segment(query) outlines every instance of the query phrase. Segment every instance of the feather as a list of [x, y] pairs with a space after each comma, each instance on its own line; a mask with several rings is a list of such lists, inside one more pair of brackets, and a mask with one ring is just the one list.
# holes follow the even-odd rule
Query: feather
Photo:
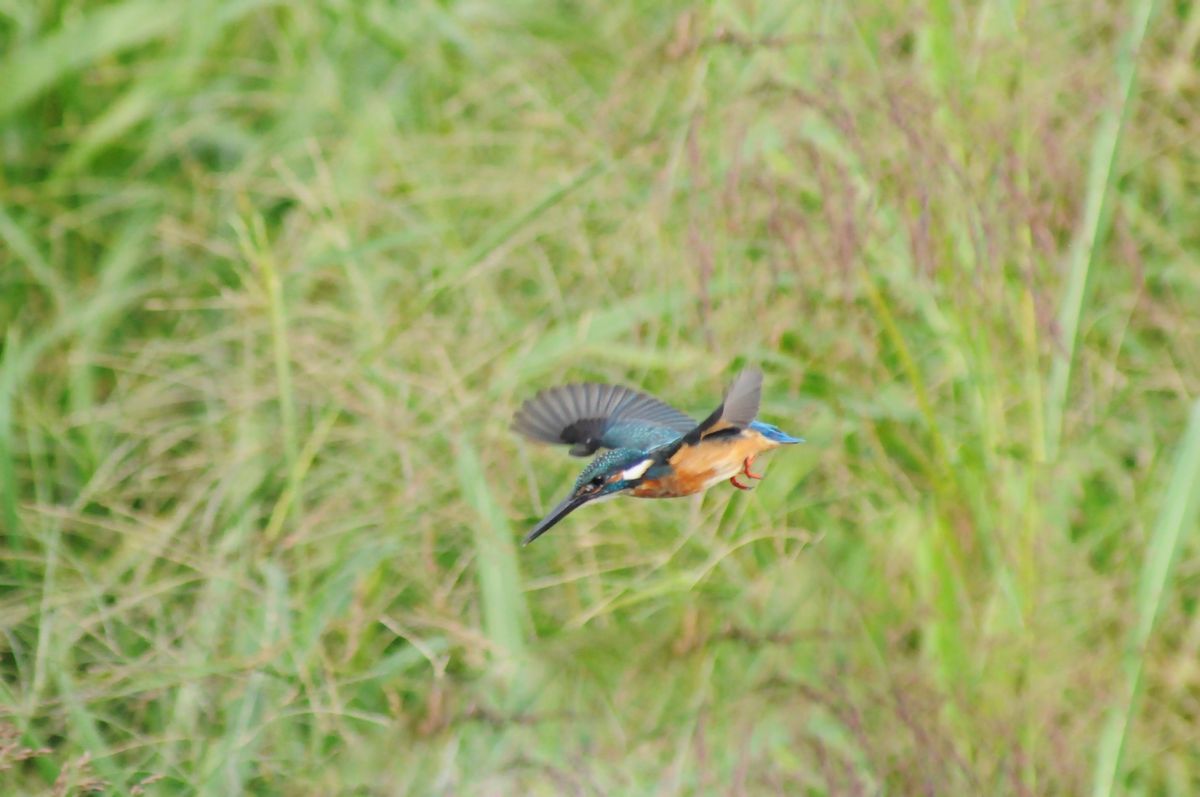
[[706, 419], [689, 431], [687, 435], [680, 441], [680, 445], [694, 445], [709, 435], [728, 429], [742, 429], [749, 425], [757, 414], [761, 400], [762, 372], [756, 368], [747, 368], [740, 372], [728, 389], [722, 402]]
[[571, 445], [570, 453], [577, 456], [588, 456], [600, 448], [639, 447], [661, 445], [673, 441], [695, 426], [695, 421], [684, 413], [646, 394], [618, 385], [591, 383], [576, 383], [544, 390], [525, 402], [514, 416], [512, 429], [530, 439], [542, 443]]

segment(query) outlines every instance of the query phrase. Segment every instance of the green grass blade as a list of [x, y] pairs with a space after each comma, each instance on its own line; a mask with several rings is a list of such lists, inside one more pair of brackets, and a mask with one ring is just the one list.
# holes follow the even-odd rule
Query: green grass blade
[[530, 206], [522, 209], [495, 227], [460, 261], [447, 267], [445, 271], [425, 286], [424, 295], [431, 296], [461, 281], [490, 254], [507, 243], [519, 232], [567, 197], [604, 172], [607, 167], [607, 160], [596, 161], [569, 179], [551, 189]]
[[272, 543], [277, 540], [289, 513], [293, 509], [303, 486], [304, 480], [315, 459], [320, 452], [330, 432], [340, 417], [340, 408], [332, 407], [327, 409], [288, 472], [285, 486], [274, 506], [262, 536], [265, 541]]
[[1072, 244], [1066, 290], [1059, 310], [1058, 321], [1062, 345], [1058, 350], [1051, 368], [1047, 400], [1046, 451], [1050, 462], [1057, 458], [1071, 371], [1077, 340], [1085, 292], [1096, 251], [1105, 237], [1108, 229], [1108, 204], [1109, 190], [1115, 178], [1115, 169], [1123, 126], [1131, 106], [1137, 75], [1137, 57], [1156, 5], [1155, 0], [1134, 0], [1132, 11], [1132, 23], [1126, 40], [1117, 57], [1115, 100], [1103, 115], [1093, 142], [1089, 168], [1083, 216]]
[[63, 79], [68, 74], [100, 59], [158, 37], [170, 29], [183, 11], [184, 4], [150, 2], [126, 2], [96, 10], [92, 13], [78, 16], [58, 30], [14, 50], [0, 65], [0, 86], [6, 87], [0, 94], [0, 118], [10, 115]]
[[944, 91], [954, 93], [958, 85], [965, 77], [962, 73], [961, 59], [958, 49], [958, 37], [954, 23], [954, 15], [957, 5], [944, 0], [937, 0], [929, 4], [929, 18], [927, 28], [929, 39], [929, 57], [938, 83]]
[[142, 84], [134, 87], [113, 103], [84, 129], [54, 170], [54, 179], [61, 179], [82, 171], [94, 156], [105, 148], [155, 113], [161, 100], [158, 93]]
[[70, 293], [67, 283], [55, 269], [51, 267], [41, 249], [25, 229], [20, 226], [8, 212], [4, 205], [0, 203], [0, 242], [4, 243], [18, 262], [22, 263], [32, 279], [42, 287], [56, 307], [61, 308], [69, 301]]
[[471, 444], [464, 439], [459, 439], [457, 447], [458, 476], [463, 494], [477, 516], [477, 522], [472, 524], [476, 549], [476, 562], [485, 631], [490, 641], [501, 654], [516, 659], [523, 657], [525, 647], [523, 625], [527, 612], [511, 530], [502, 509], [496, 501], [488, 485], [486, 474]]
[[[7, 332], [0, 354], [0, 513], [12, 551], [21, 551], [24, 547], [24, 539], [19, 525], [15, 453], [14, 448], [12, 416], [18, 373], [18, 353], [21, 344], [19, 332], [14, 329]], [[19, 574], [23, 567], [18, 563], [16, 567]]]
[[253, 215], [246, 221], [239, 220], [236, 227], [243, 255], [254, 267], [267, 301], [270, 322], [272, 351], [284, 455], [290, 473], [296, 471], [298, 450], [297, 414], [292, 372], [292, 359], [289, 339], [286, 300], [282, 276], [276, 263], [268, 240], [264, 221], [260, 215]]
[[77, 419], [79, 443], [86, 459], [95, 463], [102, 455], [99, 431], [92, 417], [97, 391], [96, 360], [102, 354], [115, 327], [119, 325], [125, 313], [147, 288], [137, 277], [137, 270], [145, 261], [147, 240], [154, 226], [148, 217], [134, 217], [114, 234], [112, 243], [99, 267], [100, 277], [94, 290], [86, 292], [68, 312], [72, 316], [89, 319], [88, 323], [80, 325], [76, 333], [68, 385], [68, 401], [73, 417]]
[[1200, 495], [1200, 399], [1193, 406], [1187, 428], [1173, 468], [1170, 482], [1149, 543], [1137, 593], [1137, 623], [1126, 654], [1126, 680], [1120, 702], [1115, 706], [1102, 732], [1096, 766], [1093, 794], [1097, 797], [1110, 797], [1117, 792], [1121, 773], [1121, 761], [1137, 707], [1148, 643], [1171, 582], [1173, 566], [1185, 532], [1195, 532], [1194, 523]]

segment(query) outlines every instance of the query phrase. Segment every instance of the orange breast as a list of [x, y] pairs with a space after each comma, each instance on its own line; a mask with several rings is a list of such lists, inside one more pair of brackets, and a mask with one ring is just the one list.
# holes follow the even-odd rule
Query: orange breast
[[682, 447], [670, 460], [673, 472], [659, 479], [644, 481], [631, 491], [635, 497], [659, 498], [685, 496], [699, 492], [740, 472], [745, 460], [779, 445], [759, 434], [749, 431], [737, 437], [726, 437], [703, 441], [699, 445]]

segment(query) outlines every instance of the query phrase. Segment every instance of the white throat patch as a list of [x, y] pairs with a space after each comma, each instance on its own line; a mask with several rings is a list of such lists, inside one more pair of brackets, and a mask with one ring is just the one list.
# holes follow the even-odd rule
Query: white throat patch
[[632, 481], [641, 478], [653, 464], [653, 459], [647, 458], [622, 471], [620, 475], [623, 481]]

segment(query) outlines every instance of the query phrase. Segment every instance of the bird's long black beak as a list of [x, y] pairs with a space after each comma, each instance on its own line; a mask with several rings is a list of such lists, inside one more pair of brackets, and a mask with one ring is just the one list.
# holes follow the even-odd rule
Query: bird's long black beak
[[523, 539], [522, 544], [527, 545], [543, 534], [577, 508], [587, 502], [588, 498], [572, 494], [562, 501], [541, 520]]

